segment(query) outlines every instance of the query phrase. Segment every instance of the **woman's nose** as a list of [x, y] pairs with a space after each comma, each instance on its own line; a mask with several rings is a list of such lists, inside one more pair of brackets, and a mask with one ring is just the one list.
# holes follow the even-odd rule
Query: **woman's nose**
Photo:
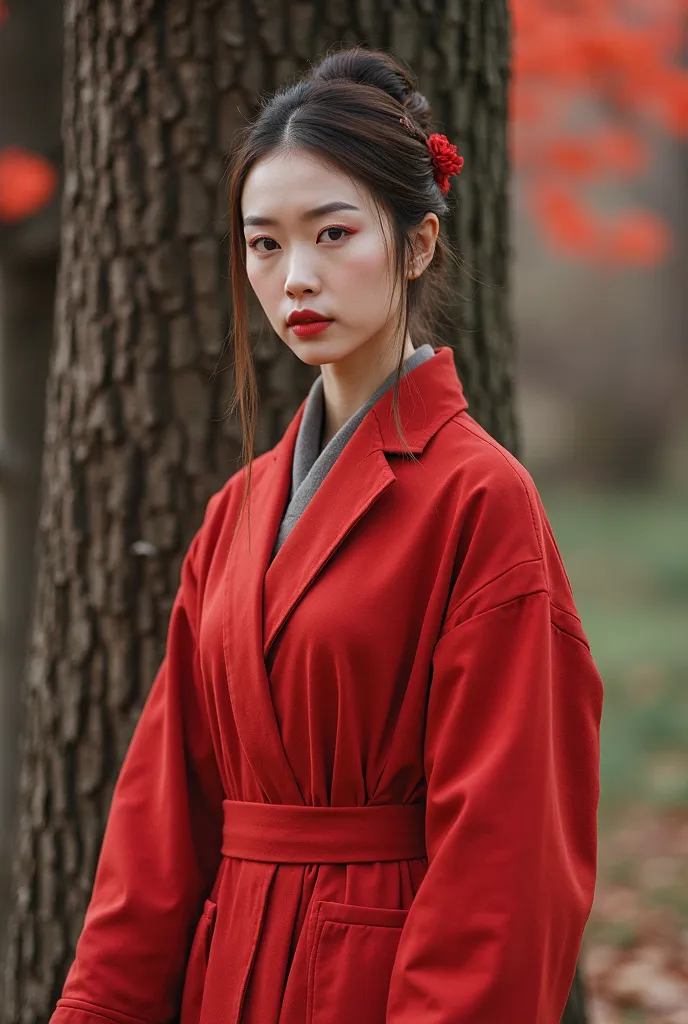
[[302, 294], [315, 294], [319, 289], [318, 279], [310, 260], [306, 259], [304, 255], [296, 255], [291, 258], [285, 284], [285, 293], [293, 297]]

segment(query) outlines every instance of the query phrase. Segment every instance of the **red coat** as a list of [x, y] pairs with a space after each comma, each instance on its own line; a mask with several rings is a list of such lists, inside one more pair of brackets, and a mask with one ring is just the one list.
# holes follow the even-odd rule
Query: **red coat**
[[559, 1024], [591, 905], [595, 878], [599, 727], [602, 689], [557, 547], [531, 476], [469, 416], [450, 348], [442, 348], [402, 381], [401, 408], [406, 437], [418, 461], [405, 457], [396, 435], [389, 392], [368, 412], [273, 561], [269, 562], [289, 491], [292, 456], [303, 404], [275, 448], [255, 459], [250, 552], [244, 531], [226, 555], [244, 480], [240, 471], [210, 501], [204, 523], [190, 546], [170, 622], [167, 652], [133, 738], [117, 785], [83, 932], [52, 1024], [355, 1024]]

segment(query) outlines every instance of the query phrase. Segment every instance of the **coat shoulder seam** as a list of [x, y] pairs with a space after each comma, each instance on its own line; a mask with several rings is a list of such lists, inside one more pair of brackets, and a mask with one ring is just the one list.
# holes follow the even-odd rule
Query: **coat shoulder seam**
[[473, 622], [479, 618], [523, 599], [534, 596], [538, 594], [545, 594], [549, 597], [549, 590], [545, 587], [540, 587], [524, 592], [497, 603], [479, 611], [456, 623], [439, 635], [438, 642], [454, 631], [469, 623]]
[[121, 1024], [125, 1021], [131, 1022], [131, 1024], [150, 1024], [150, 1022], [141, 1018], [135, 1017], [129, 1014], [108, 1008], [83, 1000], [67, 997], [58, 999], [57, 1008], [61, 1007], [76, 1010], [91, 1017], [98, 1017], [113, 1024]]

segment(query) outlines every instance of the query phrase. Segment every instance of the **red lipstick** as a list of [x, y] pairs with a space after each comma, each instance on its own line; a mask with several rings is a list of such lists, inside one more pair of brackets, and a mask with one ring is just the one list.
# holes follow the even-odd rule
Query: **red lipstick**
[[301, 310], [293, 310], [287, 318], [287, 323], [298, 337], [309, 337], [320, 333], [328, 327], [334, 320], [328, 319], [318, 312], [310, 309], [303, 309]]

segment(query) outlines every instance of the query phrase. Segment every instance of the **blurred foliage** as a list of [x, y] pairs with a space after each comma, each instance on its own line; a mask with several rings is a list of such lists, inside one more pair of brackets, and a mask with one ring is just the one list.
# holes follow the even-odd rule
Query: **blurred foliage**
[[644, 802], [670, 808], [688, 805], [688, 514], [686, 496], [656, 492], [601, 491], [540, 487], [574, 591], [575, 600], [606, 688], [602, 728], [601, 768], [602, 780], [601, 819], [602, 826], [633, 803]]
[[605, 685], [601, 755], [600, 857], [595, 900], [585, 937], [583, 962], [591, 1024], [686, 1024], [688, 1013], [688, 498], [680, 493], [575, 488], [538, 484], [571, 580], [578, 609]]
[[688, 70], [685, 66], [687, 0], [525, 0], [512, 0], [513, 26], [513, 84], [510, 103], [514, 164], [522, 172], [532, 211], [549, 243], [557, 249], [607, 267], [652, 265], [661, 261], [670, 249], [669, 226], [649, 210], [631, 209], [603, 217], [584, 196], [584, 188], [603, 182], [639, 177], [651, 165], [651, 129], [684, 140], [688, 137]]
[[58, 173], [54, 166], [39, 154], [27, 152], [19, 147], [11, 146], [0, 150], [0, 222], [13, 222], [31, 216], [48, 204], [54, 198], [58, 183]]
[[[519, 0], [512, 0], [513, 36], [513, 73], [509, 107], [513, 164], [521, 172], [534, 217], [549, 245], [558, 250], [604, 267], [645, 266], [663, 261], [672, 246], [669, 225], [650, 210], [630, 209], [603, 216], [584, 195], [584, 188], [603, 182], [637, 178], [651, 167], [653, 130], [684, 140], [688, 137], [688, 71], [685, 66], [685, 28], [688, 0]], [[18, 151], [15, 146], [4, 153], [3, 177], [0, 181], [0, 222], [32, 216], [50, 201], [58, 175], [44, 154]], [[0, 0], [0, 26], [17, 15]]]

